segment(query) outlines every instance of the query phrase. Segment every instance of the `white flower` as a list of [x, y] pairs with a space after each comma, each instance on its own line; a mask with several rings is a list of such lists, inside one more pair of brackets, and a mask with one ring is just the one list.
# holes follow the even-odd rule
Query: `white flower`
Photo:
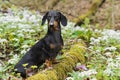
[[7, 40], [5, 39], [0, 39], [0, 43], [7, 42]]
[[106, 68], [108, 69], [104, 70], [104, 74], [109, 75], [107, 76], [112, 76], [114, 74], [112, 70], [110, 68]]
[[78, 76], [83, 78], [84, 77], [89, 77], [89, 76], [97, 74], [96, 70], [94, 69], [90, 69], [92, 70], [84, 71], [78, 74]]
[[18, 34], [17, 35], [17, 36], [22, 37], [24, 37], [24, 34], [20, 33]]
[[74, 80], [72, 77], [68, 77], [64, 80]]
[[114, 68], [118, 68], [120, 71], [120, 62], [117, 61], [114, 65]]
[[107, 51], [107, 50], [111, 51], [115, 51], [117, 48], [113, 46], [111, 47], [107, 47], [103, 50]]
[[108, 64], [109, 62], [113, 62], [113, 59], [112, 58], [108, 58], [107, 60]]
[[100, 39], [98, 39], [100, 38], [96, 39], [93, 37], [91, 37], [90, 40], [91, 41], [90, 44], [93, 45], [98, 45], [100, 43]]
[[26, 52], [26, 50], [24, 48], [21, 52], [21, 54], [25, 54]]
[[15, 41], [19, 41], [20, 40], [16, 38], [12, 39]]
[[8, 60], [8, 63], [11, 64], [15, 64], [18, 60], [19, 58], [17, 54], [15, 54], [12, 59]]
[[119, 60], [120, 62], [120, 56], [116, 56], [116, 60]]
[[29, 48], [29, 46], [27, 45], [23, 45], [22, 48]]
[[107, 52], [104, 54], [108, 57], [111, 57], [112, 53], [111, 52]]
[[91, 78], [93, 79], [89, 79], [92, 80], [98, 80], [95, 78]]
[[98, 29], [93, 30], [97, 33], [101, 33], [102, 31]]
[[101, 37], [102, 41], [107, 41], [108, 40], [108, 36], [105, 35]]
[[105, 30], [102, 32], [103, 36], [107, 36], [108, 37], [116, 40], [120, 40], [120, 31], [110, 30]]
[[36, 16], [35, 15], [31, 15], [29, 18], [30, 21], [32, 22], [36, 22]]
[[101, 51], [100, 50], [96, 50], [96, 53], [100, 53]]
[[114, 68], [115, 64], [114, 62], [109, 62], [107, 66], [109, 68]]

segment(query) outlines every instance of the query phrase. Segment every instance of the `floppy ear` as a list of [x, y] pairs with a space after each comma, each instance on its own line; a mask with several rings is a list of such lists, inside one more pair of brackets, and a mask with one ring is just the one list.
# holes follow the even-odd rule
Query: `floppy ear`
[[60, 13], [60, 18], [61, 16], [60, 20], [62, 25], [65, 26], [67, 25], [67, 19], [64, 15]]
[[47, 18], [48, 12], [43, 16], [41, 25], [45, 25], [44, 24]]

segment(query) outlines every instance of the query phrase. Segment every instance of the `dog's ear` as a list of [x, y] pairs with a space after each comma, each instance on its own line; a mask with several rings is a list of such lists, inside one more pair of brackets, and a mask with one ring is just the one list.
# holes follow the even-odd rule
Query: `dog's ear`
[[67, 19], [61, 12], [60, 15], [60, 20], [62, 25], [65, 26], [67, 25]]
[[48, 12], [43, 16], [41, 25], [45, 25], [44, 24], [47, 18]]

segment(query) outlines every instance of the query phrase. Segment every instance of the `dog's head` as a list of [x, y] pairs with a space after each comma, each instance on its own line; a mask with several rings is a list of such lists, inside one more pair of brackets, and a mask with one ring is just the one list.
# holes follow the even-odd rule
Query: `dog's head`
[[60, 21], [62, 25], [65, 26], [67, 25], [67, 19], [62, 13], [55, 11], [50, 11], [48, 12], [43, 16], [42, 21], [42, 26], [44, 24], [47, 19], [48, 23], [48, 26], [54, 29], [55, 30], [59, 30]]

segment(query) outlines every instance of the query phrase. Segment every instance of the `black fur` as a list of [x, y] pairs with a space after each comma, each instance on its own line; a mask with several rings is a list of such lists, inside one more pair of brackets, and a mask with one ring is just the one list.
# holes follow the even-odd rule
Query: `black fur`
[[[21, 73], [21, 76], [24, 78], [26, 78], [26, 71], [23, 66], [23, 64], [24, 64], [28, 63], [29, 64], [25, 67], [30, 68], [30, 66], [35, 65], [39, 67], [40, 66], [44, 63], [46, 59], [51, 59], [56, 57], [58, 53], [62, 48], [61, 46], [63, 46], [63, 40], [61, 34], [61, 30], [60, 21], [62, 25], [65, 26], [67, 25], [67, 20], [65, 16], [59, 12], [55, 11], [50, 11], [46, 13], [43, 17], [42, 21], [42, 25], [44, 24], [47, 19], [48, 23], [48, 31], [44, 38], [43, 38], [36, 43], [22, 58], [15, 66], [14, 68], [15, 68], [17, 73]], [[55, 30], [53, 29], [55, 24], [54, 23], [55, 20], [58, 23], [57, 28], [58, 26], [58, 30]], [[54, 48], [52, 48], [51, 49], [50, 44], [53, 44], [54, 46]]]

